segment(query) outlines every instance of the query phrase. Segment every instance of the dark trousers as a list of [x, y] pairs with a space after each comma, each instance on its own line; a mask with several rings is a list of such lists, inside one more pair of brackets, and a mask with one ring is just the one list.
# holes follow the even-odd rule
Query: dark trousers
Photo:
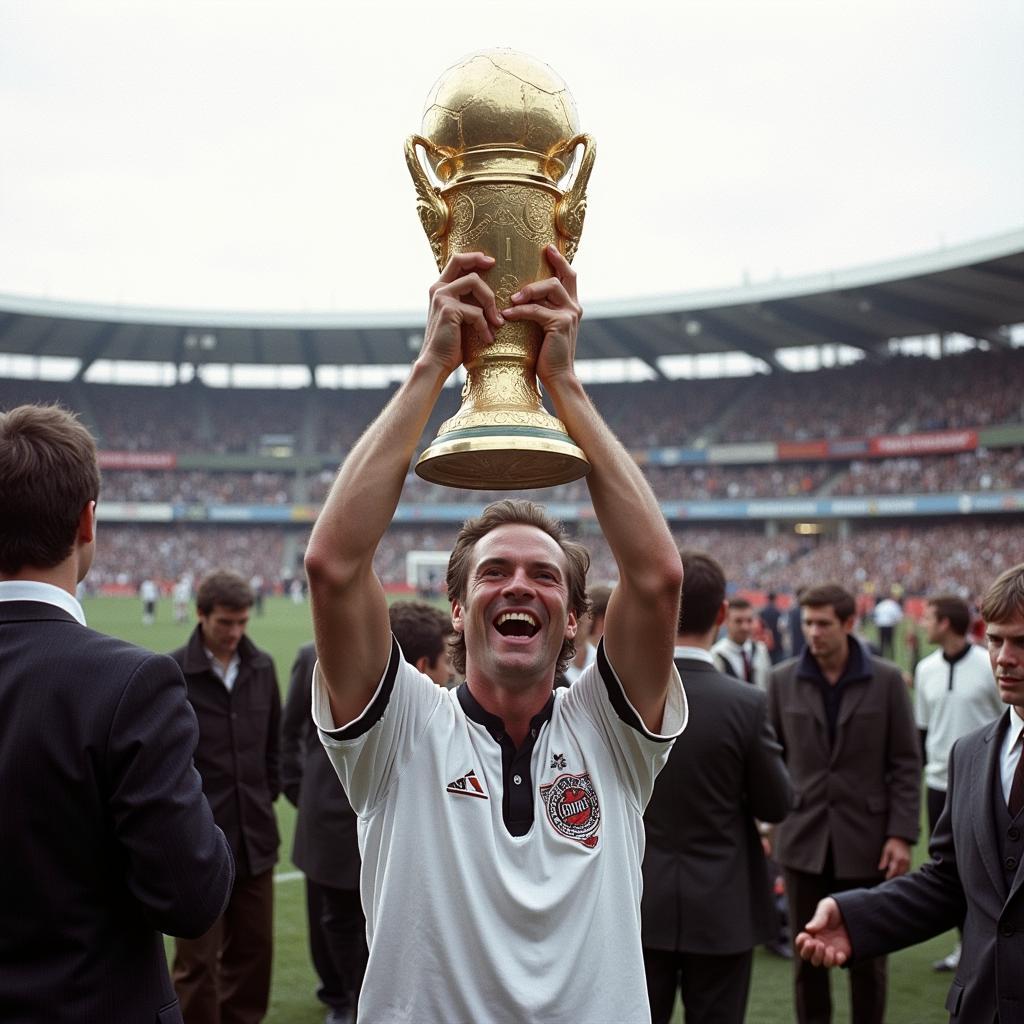
[[366, 926], [358, 891], [341, 889], [321, 885], [307, 878], [306, 885], [309, 940], [314, 967], [321, 981], [317, 994], [319, 999], [332, 1009], [342, 1012], [356, 1009], [368, 955], [365, 934]]
[[926, 786], [926, 802], [929, 825], [929, 836], [934, 832], [936, 823], [944, 808], [947, 792], [938, 790]]
[[894, 639], [895, 627], [891, 626], [878, 626], [879, 640], [880, 656], [887, 659], [892, 659], [894, 651]]
[[[873, 887], [879, 883], [880, 875], [859, 879], [836, 879], [830, 851], [823, 874], [811, 874], [786, 868], [784, 873], [789, 907], [791, 933], [795, 937], [813, 915], [819, 901], [830, 894], [856, 888]], [[851, 1008], [850, 1024], [884, 1024], [887, 984], [887, 962], [885, 956], [860, 961], [849, 968]], [[797, 956], [794, 960], [794, 984], [796, 1019], [799, 1024], [830, 1024], [832, 1017], [829, 969], [815, 966]]]
[[[946, 791], [937, 790], [930, 787], [926, 787], [926, 803], [929, 825], [929, 836], [934, 832], [936, 823], [944, 808], [947, 795]], [[958, 930], [962, 940], [962, 926]]]
[[742, 1024], [746, 1012], [752, 965], [752, 951], [726, 955], [717, 955], [658, 950], [645, 947], [643, 951], [647, 984], [653, 1024], [669, 1024], [672, 1017], [677, 986], [682, 999], [686, 1024]]
[[257, 1024], [264, 1019], [268, 1008], [271, 978], [273, 931], [273, 870], [237, 879], [225, 911], [210, 929], [197, 939], [177, 939], [172, 973], [185, 1024]]

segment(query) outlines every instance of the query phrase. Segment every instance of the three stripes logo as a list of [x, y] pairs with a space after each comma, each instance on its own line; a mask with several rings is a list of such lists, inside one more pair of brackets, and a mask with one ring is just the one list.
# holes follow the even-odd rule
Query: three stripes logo
[[446, 792], [453, 795], [461, 795], [489, 799], [480, 781], [477, 777], [474, 770], [470, 771], [447, 785]]

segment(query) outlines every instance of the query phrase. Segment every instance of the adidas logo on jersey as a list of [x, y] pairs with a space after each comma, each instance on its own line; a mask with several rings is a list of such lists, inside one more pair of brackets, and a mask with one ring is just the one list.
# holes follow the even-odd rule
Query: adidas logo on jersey
[[485, 799], [489, 799], [480, 781], [476, 776], [474, 770], [470, 770], [463, 776], [448, 784], [446, 791], [450, 794], [471, 796]]

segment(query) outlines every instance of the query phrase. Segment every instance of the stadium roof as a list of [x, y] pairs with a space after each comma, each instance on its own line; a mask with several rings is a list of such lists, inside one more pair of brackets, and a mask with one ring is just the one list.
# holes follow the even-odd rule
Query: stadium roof
[[[639, 358], [656, 369], [658, 357], [741, 350], [779, 368], [773, 352], [787, 347], [830, 344], [848, 345], [881, 356], [891, 338], [960, 333], [1000, 346], [1008, 344], [1007, 327], [1024, 321], [1024, 229], [976, 242], [910, 258], [806, 277], [734, 288], [588, 305], [581, 333], [580, 353], [589, 358]], [[72, 357], [82, 360], [79, 377], [98, 359], [194, 363], [339, 365], [344, 364], [403, 364], [410, 361], [424, 323], [422, 314], [341, 314], [222, 312], [132, 308], [0, 295], [0, 353]]]

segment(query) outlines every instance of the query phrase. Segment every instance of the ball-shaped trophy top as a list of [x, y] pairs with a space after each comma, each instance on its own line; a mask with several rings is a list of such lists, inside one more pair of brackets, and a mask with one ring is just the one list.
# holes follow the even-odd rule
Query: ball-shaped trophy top
[[427, 97], [422, 122], [422, 134], [436, 149], [428, 158], [441, 181], [450, 181], [480, 165], [480, 158], [489, 153], [488, 168], [493, 171], [500, 152], [517, 163], [516, 154], [535, 157], [537, 170], [554, 183], [564, 174], [566, 147], [580, 132], [576, 105], [564, 81], [550, 66], [529, 55], [509, 49], [493, 49], [470, 54], [442, 73]]

